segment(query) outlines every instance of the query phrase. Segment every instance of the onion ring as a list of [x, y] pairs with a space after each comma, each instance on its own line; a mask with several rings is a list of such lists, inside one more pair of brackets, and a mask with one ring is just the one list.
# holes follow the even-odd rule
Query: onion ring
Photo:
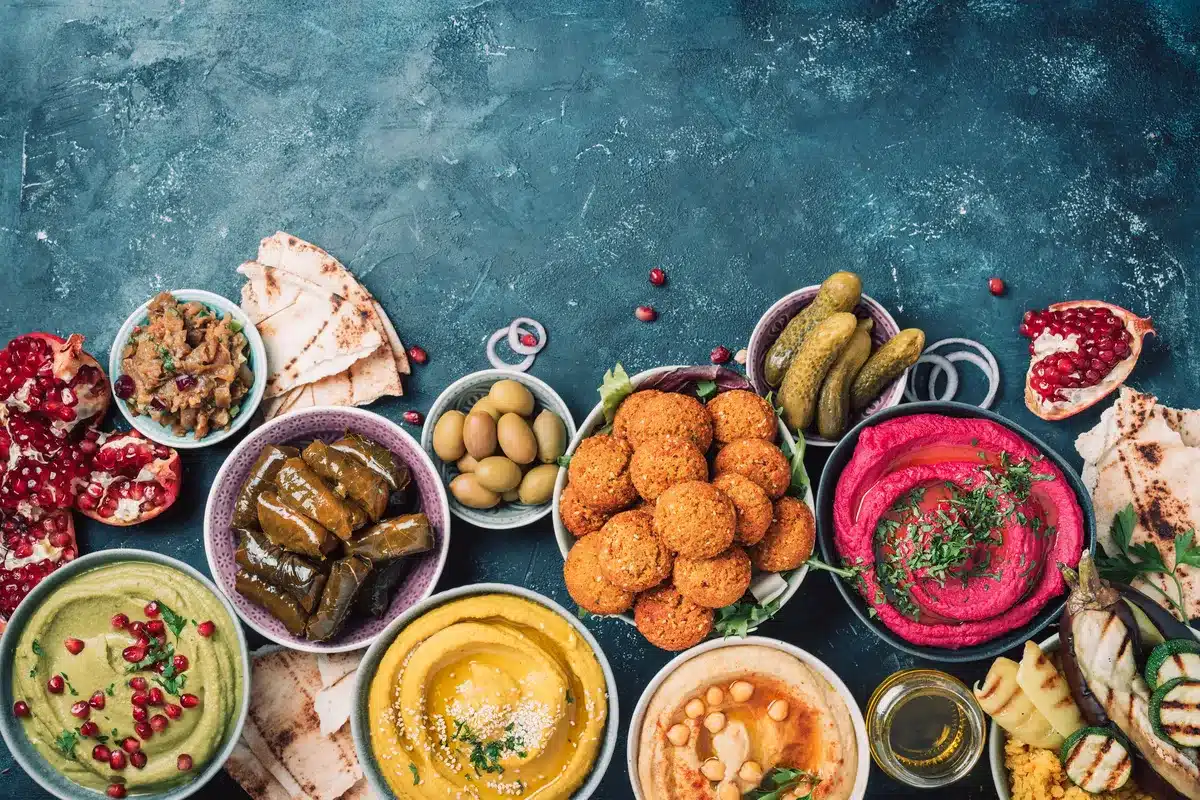
[[926, 352], [919, 357], [910, 372], [908, 384], [905, 388], [904, 393], [905, 398], [911, 401], [916, 401], [920, 399], [915, 390], [917, 372], [916, 367], [924, 363], [933, 364], [945, 371], [947, 375], [947, 385], [945, 394], [940, 398], [936, 396], [934, 377], [931, 372], [929, 387], [929, 399], [944, 402], [952, 399], [957, 392], [959, 381], [957, 370], [947, 358], [937, 354]]
[[[936, 350], [941, 347], [950, 344], [960, 344], [973, 348], [982, 355], [989, 365], [990, 371], [989, 380], [998, 383], [999, 379], [999, 369], [998, 364], [990, 350], [979, 342], [961, 337], [956, 337], [939, 340], [925, 349], [926, 353]], [[985, 370], [985, 375], [989, 372]]]
[[[511, 349], [518, 354], [529, 356], [538, 354], [546, 346], [546, 329], [536, 320], [526, 317], [520, 317], [513, 320], [508, 329], [508, 342]], [[530, 325], [537, 338], [537, 343], [533, 346], [526, 345], [520, 341], [521, 336], [525, 331], [521, 330], [523, 325]]]
[[[989, 387], [988, 392], [983, 401], [977, 406], [983, 409], [989, 409], [994, 402], [998, 389], [998, 381], [990, 371], [990, 367], [983, 357], [969, 350], [955, 352], [946, 356], [947, 361], [954, 362], [966, 361], [973, 364], [979, 368], [989, 380]], [[935, 365], [930, 376], [930, 387], [944, 369], [939, 365]]]
[[515, 364], [510, 364], [502, 361], [495, 351], [496, 344], [510, 332], [512, 326], [507, 326], [496, 331], [489, 337], [486, 348], [488, 359], [494, 368], [519, 372], [526, 372], [534, 362], [535, 356], [531, 354], [527, 355], [522, 361]]

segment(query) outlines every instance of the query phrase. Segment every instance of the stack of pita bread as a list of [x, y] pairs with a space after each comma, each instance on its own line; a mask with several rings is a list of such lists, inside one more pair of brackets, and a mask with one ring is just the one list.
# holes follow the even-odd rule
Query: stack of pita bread
[[[1191, 618], [1200, 617], [1200, 569], [1175, 564], [1175, 537], [1194, 529], [1200, 538], [1200, 410], [1175, 410], [1159, 404], [1155, 397], [1123, 386], [1114, 406], [1104, 411], [1097, 426], [1078, 437], [1075, 447], [1084, 460], [1082, 479], [1093, 499], [1099, 542], [1109, 554], [1116, 553], [1112, 532], [1114, 516], [1132, 503], [1137, 519], [1132, 538], [1133, 543], [1150, 542], [1160, 551], [1167, 567], [1174, 570], [1183, 588], [1183, 599], [1167, 574], [1157, 573], [1135, 580], [1135, 586], [1145, 579], [1178, 600]], [[1168, 608], [1165, 598], [1155, 591], [1145, 592]]]
[[257, 327], [266, 348], [269, 372], [262, 407], [266, 420], [293, 410], [319, 405], [365, 405], [387, 395], [403, 395], [401, 376], [411, 372], [403, 344], [381, 306], [341, 263], [324, 250], [282, 231], [261, 240], [256, 260], [242, 264], [237, 270], [249, 280], [242, 288], [241, 307]]
[[372, 796], [356, 756], [348, 721], [354, 699], [355, 673], [363, 651], [340, 654], [313, 654], [272, 647], [253, 652], [252, 682], [254, 687], [244, 731], [224, 768], [254, 800], [362, 800]]

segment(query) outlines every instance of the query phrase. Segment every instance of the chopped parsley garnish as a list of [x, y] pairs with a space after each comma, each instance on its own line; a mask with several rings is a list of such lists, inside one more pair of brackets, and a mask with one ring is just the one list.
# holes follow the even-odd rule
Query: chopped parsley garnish
[[[1115, 515], [1111, 531], [1117, 553], [1098, 555], [1096, 560], [1101, 576], [1109, 580], [1130, 584], [1137, 576], [1160, 573], [1165, 574], [1173, 581], [1177, 595], [1173, 597], [1151, 581], [1144, 581], [1145, 585], [1156, 591], [1168, 600], [1174, 613], [1185, 622], [1190, 617], [1181, 603], [1184, 593], [1176, 570], [1168, 568], [1162, 554], [1153, 542], [1145, 541], [1133, 544], [1132, 538], [1137, 522], [1137, 515], [1133, 505], [1129, 504]], [[1195, 529], [1190, 529], [1174, 536], [1174, 565], [1200, 566], [1200, 546], [1195, 541]]]
[[[126, 672], [130, 673], [151, 668], [157, 663], [165, 661], [169, 662], [174, 656], [174, 645], [168, 643], [163, 645], [155, 638], [147, 649], [146, 656], [140, 661], [127, 668]], [[166, 674], [167, 669], [173, 669], [169, 663], [162, 673]]]
[[558, 458], [556, 463], [560, 467], [565, 468], [569, 467], [571, 460], [571, 455], [563, 455]]
[[61, 753], [65, 757], [72, 760], [75, 760], [74, 749], [79, 741], [79, 736], [76, 731], [64, 729], [55, 740], [54, 745]]
[[413, 785], [415, 786], [420, 784], [420, 778], [418, 769], [416, 765], [410, 762], [409, 767], [413, 777]]
[[38, 640], [34, 639], [31, 644], [31, 648], [33, 653], [38, 656], [44, 655], [44, 652]]
[[514, 753], [521, 758], [525, 758], [527, 754], [523, 740], [513, 733], [515, 724], [511, 723], [504, 729], [508, 735], [503, 739], [482, 742], [464, 721], [455, 720], [455, 730], [449, 741], [460, 741], [470, 746], [469, 760], [476, 773], [502, 774], [505, 770], [498, 762], [507, 753]]
[[783, 768], [776, 768], [769, 771], [758, 787], [747, 792], [744, 796], [747, 800], [780, 800], [786, 795], [801, 786], [806, 786], [809, 790], [807, 794], [799, 798], [799, 800], [811, 800], [814, 791], [819, 782], [819, 776], [813, 773], [802, 770]]
[[161, 345], [157, 345], [157, 351], [162, 363], [164, 371], [171, 373], [175, 372], [176, 368], [173, 356], [167, 348]]
[[163, 620], [165, 624], [175, 635], [178, 638], [186, 626], [187, 620], [179, 615], [163, 602], [159, 600], [155, 600], [159, 608]]
[[111, 683], [105, 690], [106, 695], [110, 697], [115, 696], [115, 683]]

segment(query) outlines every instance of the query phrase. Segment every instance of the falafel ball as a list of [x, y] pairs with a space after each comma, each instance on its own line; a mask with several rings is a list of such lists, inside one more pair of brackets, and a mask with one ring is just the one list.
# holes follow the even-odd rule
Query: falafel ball
[[676, 558], [673, 571], [673, 582], [680, 593], [686, 598], [700, 605], [711, 608], [720, 608], [738, 602], [748, 589], [751, 581], [751, 560], [743, 548], [734, 545], [723, 553], [709, 559]]
[[693, 396], [672, 392], [659, 392], [638, 408], [638, 415], [630, 419], [625, 435], [635, 450], [649, 440], [664, 436], [676, 436], [690, 440], [702, 452], [706, 452], [713, 442], [713, 423], [702, 403]]
[[732, 501], [716, 487], [702, 481], [688, 481], [671, 486], [656, 501], [654, 520], [654, 531], [670, 550], [686, 557], [695, 558], [710, 558], [727, 549], [733, 541], [736, 527], [736, 513]]
[[654, 501], [670, 486], [689, 480], [708, 480], [708, 465], [703, 453], [689, 440], [674, 436], [668, 436], [648, 440], [636, 449], [630, 463], [630, 473], [635, 489], [644, 500]]
[[771, 499], [760, 486], [742, 475], [732, 472], [724, 472], [713, 479], [712, 484], [726, 494], [734, 504], [736, 515], [735, 542], [744, 545], [752, 545], [757, 543], [763, 538], [773, 519], [774, 509]]
[[608, 521], [598, 535], [601, 541], [600, 566], [602, 573], [607, 580], [622, 589], [632, 592], [644, 591], [658, 585], [670, 575], [674, 559], [672, 554], [653, 532], [653, 517], [644, 511], [632, 510], [618, 513]]
[[570, 485], [574, 487], [581, 502], [597, 511], [612, 513], [626, 508], [636, 501], [638, 496], [629, 473], [629, 464], [634, 452], [627, 442], [607, 434], [598, 434], [582, 440], [572, 456], [568, 470]]
[[637, 628], [651, 644], [668, 651], [682, 651], [703, 641], [714, 628], [714, 610], [701, 606], [686, 598], [672, 585], [665, 584], [638, 595], [634, 607], [634, 617]]
[[713, 421], [714, 439], [718, 444], [726, 444], [740, 439], [753, 438], [775, 442], [778, 434], [778, 419], [769, 402], [752, 391], [738, 389], [720, 393], [707, 403], [706, 408]]
[[614, 416], [612, 433], [619, 438], [628, 439], [628, 431], [635, 421], [640, 419], [644, 412], [645, 404], [654, 397], [664, 393], [658, 390], [648, 389], [633, 392], [620, 403]]
[[813, 553], [815, 538], [815, 523], [811, 510], [804, 502], [790, 497], [784, 497], [775, 502], [774, 520], [760, 543], [748, 549], [753, 566], [764, 572], [777, 572], [795, 569], [802, 565]]
[[610, 512], [599, 511], [588, 506], [582, 502], [576, 490], [572, 485], [568, 484], [564, 489], [560, 497], [559, 511], [563, 523], [567, 530], [577, 537], [582, 537], [600, 530], [611, 516]]
[[569, 594], [580, 607], [591, 613], [606, 615], [623, 613], [633, 605], [634, 594], [611, 584], [603, 575], [600, 568], [601, 558], [601, 537], [588, 535], [578, 540], [569, 552], [563, 568], [564, 581]]
[[791, 470], [789, 462], [778, 446], [762, 439], [740, 439], [724, 446], [718, 453], [714, 461], [715, 468], [718, 473], [733, 472], [742, 475], [760, 486], [772, 500], [782, 497], [789, 487], [791, 480]]

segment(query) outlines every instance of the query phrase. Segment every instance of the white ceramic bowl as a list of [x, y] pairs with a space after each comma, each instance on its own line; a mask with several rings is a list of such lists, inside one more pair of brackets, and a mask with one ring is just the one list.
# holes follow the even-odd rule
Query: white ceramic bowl
[[370, 742], [368, 704], [371, 681], [385, 652], [405, 627], [431, 610], [452, 601], [475, 595], [499, 593], [513, 595], [544, 606], [564, 618], [594, 652], [604, 674], [607, 689], [608, 709], [604, 739], [588, 779], [572, 796], [570, 800], [585, 800], [593, 795], [604, 777], [615, 750], [620, 718], [616, 680], [606, 656], [595, 638], [574, 614], [552, 600], [527, 588], [502, 583], [482, 583], [448, 590], [428, 598], [408, 609], [390, 624], [366, 652], [357, 670], [354, 705], [351, 711], [351, 730], [358, 758], [369, 785], [377, 798], [386, 799], [395, 797], [377, 766]]
[[197, 441], [193, 432], [179, 437], [169, 427], [159, 424], [146, 415], [135, 415], [131, 413], [126, 402], [115, 394], [116, 380], [121, 374], [122, 351], [130, 338], [134, 327], [146, 322], [148, 308], [153, 298], [144, 303], [128, 317], [117, 333], [110, 351], [108, 369], [116, 405], [131, 426], [153, 441], [178, 449], [190, 449], [210, 446], [229, 438], [246, 424], [255, 413], [263, 397], [268, 371], [266, 351], [258, 331], [238, 305], [224, 297], [204, 290], [182, 289], [169, 292], [180, 302], [197, 301], [215, 311], [231, 314], [241, 325], [250, 351], [249, 365], [254, 374], [254, 382], [249, 392], [244, 398], [239, 412], [228, 429], [212, 432]]
[[[1007, 733], [992, 719], [990, 722], [987, 748], [989, 761], [995, 789], [999, 800], [1011, 800], [1011, 790], [1009, 784], [1009, 774], [1004, 762], [1004, 748], [1007, 738]], [[1051, 653], [1057, 651], [1059, 644], [1059, 637], [1057, 633], [1040, 642], [1038, 646], [1046, 653]]]
[[[284, 647], [312, 652], [341, 652], [365, 648], [401, 613], [432, 594], [443, 569], [449, 551], [450, 517], [445, 489], [431, 461], [413, 438], [398, 425], [371, 411], [349, 407], [313, 407], [283, 415], [263, 424], [240, 442], [223, 464], [210, 489], [204, 516], [204, 544], [209, 567], [219, 587], [230, 600], [238, 616], [259, 634]], [[409, 466], [413, 486], [421, 497], [421, 511], [427, 515], [436, 539], [434, 549], [419, 556], [402, 583], [396, 589], [386, 614], [380, 619], [352, 620], [342, 632], [330, 642], [315, 643], [289, 633], [280, 622], [239, 594], [234, 586], [237, 567], [234, 558], [237, 545], [230, 526], [236, 497], [253, 464], [265, 445], [338, 438], [346, 430], [357, 432], [385, 446]]]
[[[568, 469], [560, 469], [553, 493], [553, 525], [558, 546], [564, 560], [577, 540], [562, 522], [560, 506], [561, 496], [568, 482]], [[583, 440], [605, 425], [603, 405], [598, 403], [585, 419], [568, 445], [567, 456], [573, 454]], [[786, 579], [788, 586], [778, 598], [779, 610], [793, 597], [810, 569], [805, 565], [790, 573]], [[685, 367], [678, 365], [653, 368], [633, 375], [630, 379], [635, 389], [650, 378]], [[795, 448], [795, 440], [780, 419], [779, 430], [781, 441], [786, 442], [791, 448]], [[815, 508], [811, 477], [804, 501], [815, 517]], [[632, 614], [626, 613], [617, 616], [630, 624], [634, 624]], [[748, 629], [755, 630], [757, 626]]]
[[[536, 401], [535, 410], [547, 409], [560, 416], [566, 428], [568, 443], [576, 434], [575, 422], [565, 402], [548, 384], [533, 376], [508, 370], [491, 369], [471, 373], [455, 381], [440, 394], [428, 412], [422, 432], [421, 445], [437, 469], [446, 486], [458, 473], [454, 463], [444, 463], [433, 450], [433, 432], [438, 419], [448, 410], [457, 410], [465, 413], [480, 399], [487, 394], [494, 383], [504, 379], [516, 380], [530, 390]], [[483, 528], [496, 530], [509, 529], [526, 525], [543, 518], [551, 509], [552, 503], [548, 502], [540, 505], [525, 505], [518, 503], [502, 503], [490, 509], [474, 509], [462, 504], [449, 494], [450, 512], [464, 521]]]
[[[199, 583], [219, 600], [227, 613], [242, 671], [240, 711], [226, 735], [226, 739], [211, 761], [200, 770], [192, 781], [165, 791], [138, 793], [132, 796], [149, 800], [181, 800], [194, 794], [220, 770], [238, 743], [248, 713], [252, 674], [247, 641], [232, 606], [205, 575], [183, 562], [154, 552], [130, 549], [109, 549], [88, 554], [62, 566], [39, 583], [19, 606], [9, 622], [0, 644], [0, 702], [5, 710], [0, 717], [0, 730], [8, 750], [25, 772], [47, 792], [63, 800], [104, 800], [106, 794], [79, 786], [51, 766], [30, 743], [20, 723], [9, 711], [13, 706], [12, 685], [13, 654], [22, 631], [40, 604], [66, 582], [87, 571], [111, 565], [140, 561], [152, 563], [183, 573]], [[5, 796], [14, 797], [10, 788]]]
[[722, 639], [705, 642], [673, 658], [656, 674], [643, 691], [633, 712], [627, 738], [627, 771], [636, 800], [645, 800], [638, 779], [638, 752], [640, 744], [640, 735], [649, 703], [665, 679], [687, 661], [703, 653], [724, 648], [751, 645], [770, 647], [784, 652], [798, 659], [825, 679], [845, 702], [854, 727], [858, 761], [854, 785], [849, 800], [861, 800], [865, 797], [871, 766], [871, 757], [863, 715], [849, 688], [825, 663], [806, 651], [780, 640], [757, 636], [752, 636], [742, 639]]

